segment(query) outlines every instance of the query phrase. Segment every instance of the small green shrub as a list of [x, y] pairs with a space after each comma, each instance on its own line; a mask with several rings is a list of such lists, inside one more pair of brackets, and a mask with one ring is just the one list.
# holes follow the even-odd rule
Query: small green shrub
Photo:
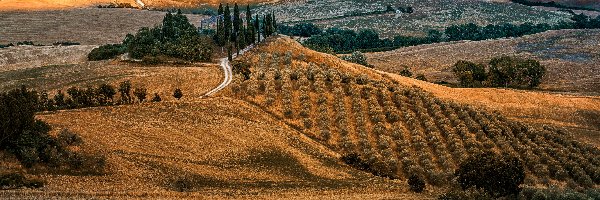
[[121, 54], [125, 53], [126, 49], [124, 45], [118, 44], [106, 44], [108, 45], [103, 45], [97, 48], [94, 48], [88, 55], [88, 60], [93, 61], [112, 59]]

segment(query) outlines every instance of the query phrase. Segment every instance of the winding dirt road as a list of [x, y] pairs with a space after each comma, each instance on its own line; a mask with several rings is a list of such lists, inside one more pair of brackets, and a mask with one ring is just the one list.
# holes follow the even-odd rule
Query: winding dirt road
[[[221, 58], [220, 60], [220, 64], [223, 70], [224, 74], [224, 79], [222, 83], [215, 88], [205, 94], [203, 97], [206, 97], [211, 96], [228, 86], [231, 82], [233, 78], [233, 75], [232, 68], [228, 59], [226, 58]], [[253, 47], [253, 45], [251, 45], [240, 51], [240, 53], [232, 56], [234, 58], [240, 55], [242, 55]]]

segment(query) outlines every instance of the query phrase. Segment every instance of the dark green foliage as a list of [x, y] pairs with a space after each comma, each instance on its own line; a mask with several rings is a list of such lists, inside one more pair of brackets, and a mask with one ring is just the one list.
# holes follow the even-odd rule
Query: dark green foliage
[[116, 93], [115, 88], [112, 86], [108, 84], [102, 84], [97, 88], [98, 102], [101, 106], [107, 105], [111, 105], [113, 102], [113, 98]]
[[224, 35], [226, 40], [224, 41], [230, 41], [232, 32], [232, 24], [231, 17], [230, 8], [228, 4], [226, 4], [226, 6], [224, 9], [223, 19], [224, 27]]
[[138, 100], [139, 103], [140, 101], [140, 103], [145, 101], [147, 95], [147, 91], [146, 88], [135, 88], [133, 92], [134, 96], [136, 96]]
[[181, 89], [177, 88], [174, 90], [173, 97], [174, 97], [179, 100], [179, 99], [183, 97], [183, 93], [182, 93]]
[[16, 189], [24, 187], [27, 188], [38, 188], [43, 187], [45, 183], [43, 181], [34, 179], [27, 179], [23, 174], [19, 173], [8, 173], [4, 174], [0, 174], [0, 189]]
[[354, 52], [351, 55], [347, 56], [343, 56], [342, 59], [347, 61], [355, 63], [366, 66], [367, 67], [373, 68], [373, 66], [368, 63], [367, 60], [366, 56], [362, 53], [358, 51]]
[[541, 65], [538, 61], [530, 59], [523, 59], [505, 56], [502, 57], [494, 58], [489, 62], [489, 70], [488, 74], [489, 80], [492, 86], [501, 87], [533, 88], [538, 86], [541, 82], [541, 80], [546, 71], [545, 67]]
[[584, 7], [580, 7], [568, 6], [557, 3], [555, 1], [543, 2], [539, 1], [523, 0], [509, 0], [512, 2], [529, 6], [536, 6], [551, 7], [567, 9], [584, 10], [588, 10], [595, 11], [595, 9], [588, 8]]
[[174, 15], [167, 13], [163, 20], [162, 25], [152, 28], [142, 28], [134, 35], [128, 34], [123, 42], [127, 48], [126, 52], [128, 52], [132, 58], [141, 59], [148, 56], [155, 57], [162, 55], [189, 61], [207, 61], [211, 59], [212, 51], [212, 40], [205, 36], [201, 36], [193, 25], [188, 21], [187, 17], [179, 13]]
[[[546, 24], [536, 24], [526, 23], [518, 25], [507, 24], [480, 26], [473, 23], [449, 26], [442, 32], [435, 30], [429, 30], [426, 37], [400, 36], [395, 36], [392, 40], [379, 38], [376, 32], [372, 30], [361, 30], [358, 33], [352, 30], [335, 28], [330, 28], [319, 34], [313, 34], [310, 38], [303, 42], [304, 45], [314, 50], [325, 52], [325, 50], [332, 49], [336, 53], [347, 53], [359, 50], [363, 52], [388, 51], [396, 48], [410, 46], [448, 41], [469, 40], [475, 41], [482, 40], [509, 37], [516, 37], [543, 32], [549, 30], [579, 28], [600, 28], [600, 17], [593, 19], [585, 15], [582, 14], [573, 16], [573, 23], [563, 23], [553, 26]], [[292, 32], [290, 27], [281, 27], [282, 30]]]
[[53, 46], [70, 46], [79, 45], [81, 44], [77, 42], [73, 42], [65, 41], [63, 42], [57, 42], [53, 43]]
[[415, 78], [415, 79], [423, 81], [428, 81], [428, 80], [425, 76], [424, 74], [417, 74]]
[[120, 95], [121, 101], [120, 99], [121, 103], [125, 104], [130, 103], [132, 102], [131, 91], [131, 82], [129, 81], [124, 81], [119, 84], [119, 88], [118, 90]]
[[413, 74], [412, 73], [409, 69], [408, 67], [404, 67], [403, 70], [401, 70], [399, 74], [406, 77], [412, 77]]
[[461, 87], [482, 87], [482, 82], [486, 80], [487, 76], [484, 65], [480, 64], [476, 64], [472, 62], [461, 60], [454, 64], [452, 70], [455, 76], [459, 79]]
[[471, 157], [465, 161], [461, 163], [455, 174], [460, 185], [463, 190], [473, 187], [484, 190], [493, 196], [498, 197], [514, 194], [518, 194], [520, 190], [519, 186], [524, 182], [525, 176], [524, 166], [518, 158], [508, 155], [500, 155], [490, 152], [484, 152]]
[[415, 174], [411, 174], [413, 175], [410, 175], [407, 182], [409, 186], [411, 191], [419, 193], [423, 192], [425, 188], [425, 182], [421, 176]]
[[17, 42], [17, 46], [26, 45], [33, 45], [35, 44], [31, 41], [20, 41], [22, 42]]
[[301, 24], [296, 24], [292, 26], [282, 25], [278, 27], [279, 34], [280, 33], [286, 35], [292, 36], [311, 37], [311, 36], [321, 34], [323, 31], [315, 25], [311, 23], [299, 23]]
[[158, 102], [162, 101], [162, 100], [158, 93], [154, 93], [154, 95], [151, 101], [154, 102]]

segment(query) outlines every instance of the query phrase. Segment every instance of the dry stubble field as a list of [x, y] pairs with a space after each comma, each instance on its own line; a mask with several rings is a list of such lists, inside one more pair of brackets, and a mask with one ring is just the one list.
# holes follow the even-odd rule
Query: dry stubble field
[[[98, 45], [110, 43], [121, 43], [127, 33], [134, 33], [139, 29], [143, 27], [152, 27], [162, 22], [166, 12], [131, 9], [110, 9], [88, 8], [76, 8], [78, 9], [58, 10], [26, 11], [0, 11], [0, 38], [0, 44], [14, 43], [22, 41], [32, 41], [36, 44], [40, 44], [49, 45], [56, 42], [62, 42], [66, 41], [75, 42], [86, 44]], [[190, 22], [199, 27], [200, 20], [206, 16], [198, 15], [187, 15]]]

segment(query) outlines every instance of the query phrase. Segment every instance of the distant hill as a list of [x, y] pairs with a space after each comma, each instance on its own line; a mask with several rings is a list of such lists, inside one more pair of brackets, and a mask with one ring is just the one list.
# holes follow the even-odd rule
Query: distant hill
[[184, 7], [213, 6], [211, 7], [217, 6], [220, 2], [225, 3], [254, 4], [269, 2], [277, 2], [280, 0], [205, 0], [116, 0], [118, 1], [112, 0], [2, 0], [0, 4], [0, 11], [5, 10], [46, 10], [63, 9], [87, 7], [98, 5], [100, 4], [104, 5], [112, 3], [128, 3], [135, 7], [142, 6], [135, 2], [140, 1], [147, 7], [161, 8]]

